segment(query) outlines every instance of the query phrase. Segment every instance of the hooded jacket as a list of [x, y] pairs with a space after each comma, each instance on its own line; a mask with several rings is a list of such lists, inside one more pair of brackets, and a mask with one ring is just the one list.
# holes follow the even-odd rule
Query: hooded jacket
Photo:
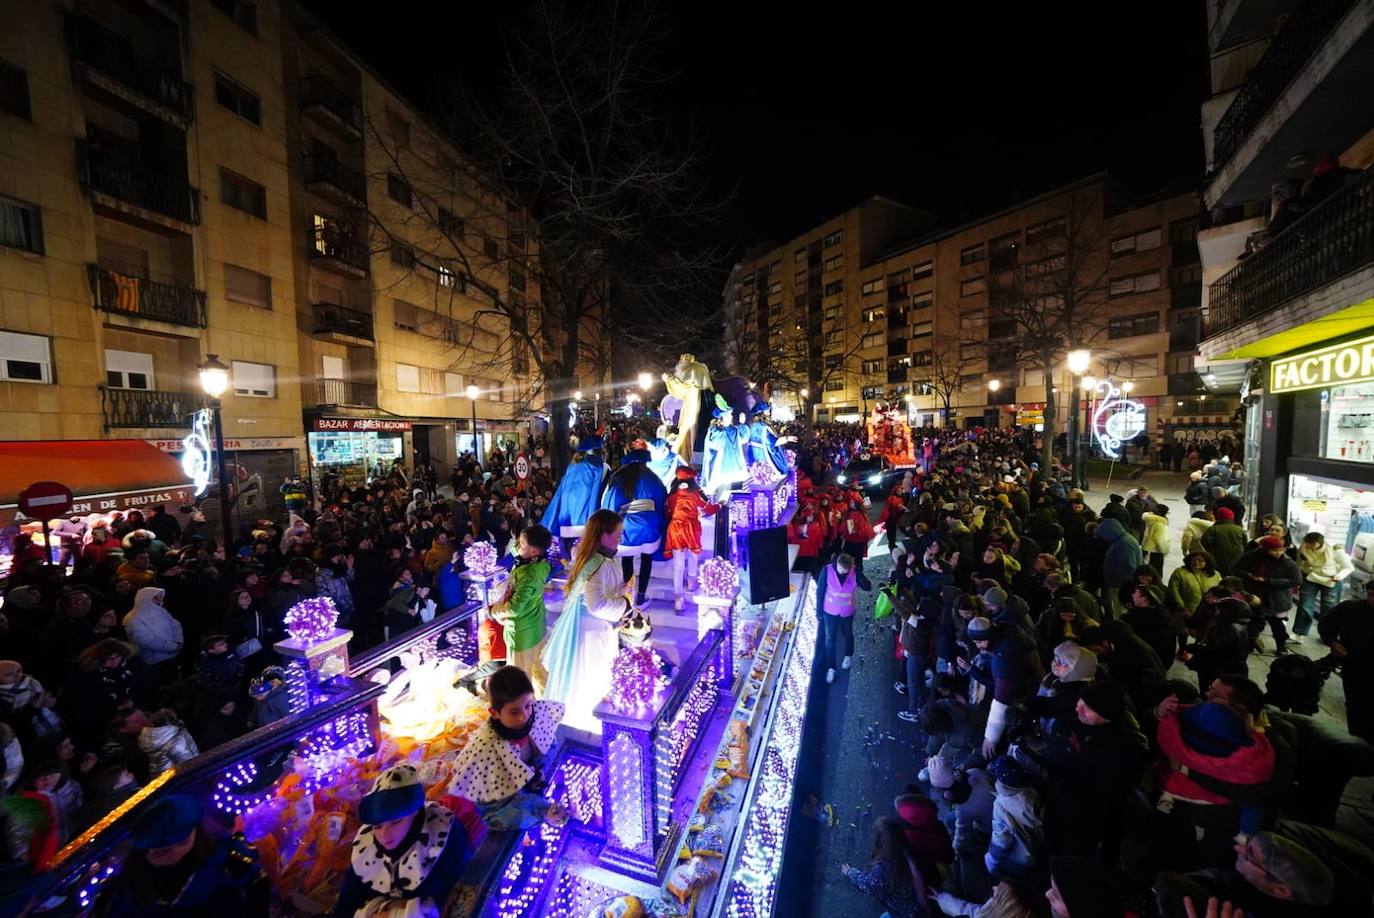
[[1176, 569], [1171, 575], [1168, 582], [1169, 593], [1175, 605], [1191, 616], [1201, 602], [1204, 594], [1207, 590], [1220, 584], [1221, 575], [1214, 570], [1210, 573], [1193, 570], [1188, 567], [1188, 560], [1185, 556], [1184, 565]]
[[199, 750], [195, 741], [185, 727], [177, 723], [172, 723], [159, 726], [146, 726], [140, 732], [138, 740], [139, 749], [148, 759], [148, 775], [156, 776], [174, 766], [199, 754]]
[[1194, 551], [1207, 550], [1202, 542], [1202, 537], [1213, 525], [1213, 521], [1203, 518], [1191, 518], [1185, 523], [1181, 537], [1181, 551], [1184, 556]]
[[144, 587], [137, 592], [133, 608], [124, 618], [122, 623], [131, 641], [139, 648], [140, 654], [147, 664], [153, 665], [175, 658], [183, 646], [183, 626], [164, 608], [154, 601], [166, 595], [160, 587]]
[[[623, 546], [639, 548], [643, 551], [657, 552], [664, 534], [667, 493], [663, 484], [647, 464], [648, 452], [641, 450], [633, 450], [626, 454], [619, 469], [611, 476], [601, 497], [600, 508], [618, 511], [624, 519]], [[644, 509], [637, 509], [641, 502]]]
[[1114, 519], [1103, 519], [1094, 532], [1095, 539], [1108, 543], [1103, 564], [1103, 576], [1105, 585], [1114, 589], [1118, 588], [1129, 579], [1142, 562], [1142, 554], [1141, 547], [1134, 537], [1127, 532], [1120, 522]]
[[1144, 527], [1144, 536], [1141, 543], [1141, 552], [1150, 553], [1167, 554], [1169, 549], [1168, 542], [1168, 518], [1146, 510], [1141, 517]]
[[1170, 759], [1185, 767], [1181, 769], [1170, 768], [1164, 778], [1163, 789], [1168, 793], [1193, 801], [1223, 805], [1233, 802], [1220, 794], [1204, 789], [1187, 776], [1187, 771], [1197, 771], [1233, 784], [1256, 785], [1269, 781], [1273, 774], [1275, 762], [1275, 749], [1266, 735], [1254, 731], [1249, 734], [1251, 743], [1224, 757], [1205, 755], [1189, 747], [1183, 739], [1179, 718], [1176, 714], [1159, 719], [1157, 734], [1161, 752], [1166, 757], [1160, 767], [1161, 773]]
[[1022, 874], [1036, 865], [1039, 853], [1043, 846], [1044, 828], [1040, 799], [1034, 788], [1011, 788], [1001, 782], [995, 782], [996, 795], [992, 815], [992, 835], [984, 862], [992, 874]]
[[[1287, 613], [1293, 606], [1293, 589], [1303, 583], [1303, 577], [1296, 562], [1285, 555], [1274, 559], [1264, 549], [1255, 549], [1244, 554], [1234, 567], [1233, 572], [1246, 578], [1247, 588], [1262, 598], [1266, 614], [1281, 615]], [[1256, 581], [1255, 577], [1264, 577]]]

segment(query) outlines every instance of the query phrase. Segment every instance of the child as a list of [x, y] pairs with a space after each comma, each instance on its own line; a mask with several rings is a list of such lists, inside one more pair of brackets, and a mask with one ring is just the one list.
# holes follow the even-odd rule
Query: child
[[992, 762], [990, 771], [995, 780], [996, 797], [993, 805], [991, 842], [984, 859], [987, 872], [995, 879], [1024, 876], [1040, 864], [1044, 835], [1044, 828], [1040, 799], [1021, 766], [1010, 755], [1003, 755]]
[[196, 665], [195, 678], [202, 690], [221, 689], [238, 691], [244, 668], [243, 661], [236, 653], [230, 652], [229, 637], [223, 634], [212, 634], [202, 640], [202, 651]]
[[541, 661], [547, 629], [547, 612], [543, 596], [544, 588], [552, 573], [552, 566], [546, 557], [552, 540], [550, 531], [542, 525], [535, 524], [528, 527], [520, 534], [515, 564], [507, 581], [503, 597], [493, 608], [494, 617], [504, 625], [504, 637], [508, 663], [528, 673], [538, 695], [543, 696], [547, 675]]
[[518, 667], [506, 666], [496, 671], [487, 682], [490, 718], [470, 739], [458, 757], [449, 793], [473, 800], [489, 826], [499, 831], [527, 829], [543, 818], [553, 825], [561, 825], [568, 818], [562, 806], [540, 795], [545, 783], [539, 769], [554, 740], [556, 730], [563, 717], [563, 703], [535, 700], [534, 688], [527, 674]]
[[249, 683], [249, 694], [254, 702], [253, 719], [254, 727], [261, 727], [291, 714], [291, 706], [285, 680], [285, 671], [282, 667], [273, 665], [265, 668], [260, 676]]
[[684, 603], [684, 563], [691, 588], [695, 592], [697, 585], [697, 568], [701, 547], [702, 526], [700, 517], [712, 515], [719, 509], [719, 505], [707, 501], [696, 483], [696, 471], [689, 466], [682, 466], [676, 469], [676, 479], [666, 504], [669, 521], [663, 555], [673, 561], [674, 581], [674, 609], [682, 612]]
[[148, 725], [141, 730], [138, 742], [140, 750], [147, 758], [149, 775], [155, 777], [174, 766], [199, 754], [197, 744], [189, 732], [171, 709], [164, 708], [154, 712], [150, 717]]

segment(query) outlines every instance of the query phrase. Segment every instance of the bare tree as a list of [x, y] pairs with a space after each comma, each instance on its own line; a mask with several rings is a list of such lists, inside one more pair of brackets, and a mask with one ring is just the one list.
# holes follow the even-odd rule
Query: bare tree
[[385, 243], [413, 246], [417, 266], [430, 265], [447, 283], [449, 312], [462, 314], [463, 330], [490, 331], [504, 339], [489, 352], [474, 344], [458, 358], [485, 360], [495, 379], [515, 378], [522, 362], [532, 369], [526, 389], [549, 408], [552, 419], [554, 462], [567, 464], [568, 402], [584, 371], [604, 381], [611, 355], [605, 342], [615, 337], [680, 341], [694, 335], [692, 302], [700, 303], [719, 258], [692, 245], [692, 232], [718, 216], [722, 202], [712, 199], [699, 174], [698, 143], [662, 116], [662, 95], [671, 77], [653, 66], [668, 34], [652, 3], [618, 0], [577, 11], [551, 0], [531, 8], [526, 25], [508, 37], [503, 86], [481, 100], [463, 89], [449, 94], [439, 125], [459, 152], [453, 157], [438, 149], [429, 159], [404, 146], [384, 124], [371, 126], [385, 155], [389, 192], [395, 182], [407, 190], [411, 206], [399, 219], [390, 206], [373, 215], [374, 226]]
[[971, 354], [960, 345], [933, 348], [928, 364], [913, 370], [911, 380], [914, 385], [924, 387], [927, 393], [936, 397], [942, 402], [946, 427], [952, 424], [951, 408], [954, 395], [961, 391], [963, 377], [975, 362]]
[[[1108, 250], [1103, 196], [1096, 188], [1071, 192], [1065, 200], [1062, 222], [1052, 223], [1037, 233], [1038, 239], [1029, 240], [1005, 274], [994, 274], [1000, 281], [988, 289], [988, 369], [1040, 369], [1046, 392], [1041, 467], [1049, 469], [1056, 432], [1057, 414], [1054, 393], [1056, 371], [1062, 367], [1066, 353], [1092, 339], [1105, 328], [1108, 317]], [[998, 271], [998, 265], [990, 263], [990, 275]], [[1001, 253], [989, 253], [990, 262]]]

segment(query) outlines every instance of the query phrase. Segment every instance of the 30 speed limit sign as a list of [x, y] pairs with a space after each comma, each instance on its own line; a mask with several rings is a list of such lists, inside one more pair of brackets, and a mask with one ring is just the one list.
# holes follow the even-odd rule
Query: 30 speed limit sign
[[528, 458], [525, 454], [521, 453], [516, 456], [514, 464], [514, 470], [516, 478], [522, 482], [528, 479], [530, 475], [530, 463]]

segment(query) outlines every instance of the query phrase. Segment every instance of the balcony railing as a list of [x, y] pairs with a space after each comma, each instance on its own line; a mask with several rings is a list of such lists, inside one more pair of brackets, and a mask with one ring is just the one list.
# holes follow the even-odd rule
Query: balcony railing
[[76, 143], [77, 177], [82, 186], [185, 223], [200, 224], [199, 191], [185, 182], [130, 163], [94, 145], [78, 139]]
[[205, 405], [205, 396], [189, 393], [101, 387], [103, 409], [106, 428], [190, 428], [193, 414]]
[[313, 239], [310, 254], [311, 259], [322, 263], [323, 267], [331, 267], [343, 273], [355, 276], [365, 276], [369, 271], [369, 253], [366, 245], [346, 234], [339, 227], [326, 225], [312, 228]]
[[336, 334], [369, 341], [373, 340], [373, 317], [369, 314], [352, 310], [330, 303], [317, 303], [312, 306], [314, 322], [313, 327], [315, 335]]
[[[341, 164], [336, 157], [325, 154], [310, 154], [305, 157], [306, 182], [312, 189], [336, 200], [341, 200], [348, 203], [363, 203], [366, 199], [366, 188], [364, 176]], [[337, 193], [329, 194], [330, 189]]]
[[302, 382], [302, 396], [305, 404], [314, 406], [331, 405], [363, 407], [377, 407], [377, 394], [375, 382], [338, 379], [321, 379]]
[[75, 60], [107, 76], [156, 104], [164, 107], [186, 123], [194, 117], [194, 88], [171, 69], [136, 52], [128, 39], [110, 30], [95, 20], [80, 14], [68, 12], [66, 16], [66, 33], [69, 49]]
[[1368, 170], [1351, 179], [1344, 187], [1314, 208], [1210, 286], [1209, 309], [1209, 334], [1216, 335], [1235, 327], [1294, 298], [1330, 282], [1343, 275], [1374, 261], [1374, 171]]
[[353, 139], [360, 139], [362, 135], [362, 121], [361, 106], [346, 94], [321, 76], [303, 77], [300, 83], [302, 112], [319, 115], [326, 126]]
[[96, 309], [199, 328], [206, 326], [206, 294], [171, 278], [153, 279], [145, 272], [115, 270], [96, 264], [87, 264], [88, 278]]
[[1246, 77], [1231, 104], [1218, 123], [1214, 133], [1214, 161], [1218, 169], [1235, 154], [1251, 131], [1352, 6], [1355, 0], [1307, 0], [1296, 5], [1282, 31], [1274, 37], [1262, 57]]

